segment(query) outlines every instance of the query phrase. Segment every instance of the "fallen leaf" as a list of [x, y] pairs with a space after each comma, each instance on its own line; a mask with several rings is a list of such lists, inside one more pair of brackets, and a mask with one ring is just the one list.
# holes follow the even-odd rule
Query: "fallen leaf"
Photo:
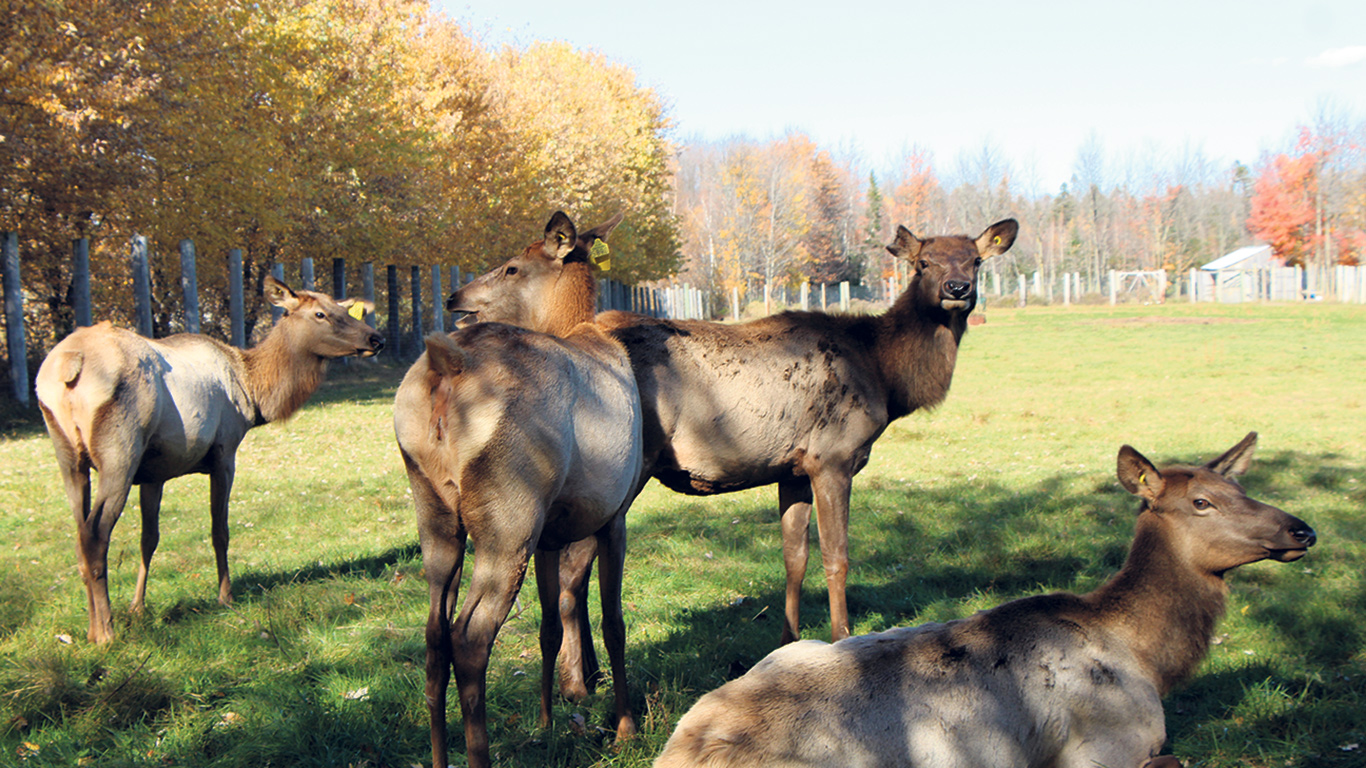
[[369, 688], [368, 687], [362, 687], [348, 692], [343, 695], [343, 698], [347, 700], [364, 700], [368, 699], [369, 693]]
[[65, 633], [56, 635], [56, 639], [63, 644], [70, 645], [73, 643], [73, 638], [69, 635]]

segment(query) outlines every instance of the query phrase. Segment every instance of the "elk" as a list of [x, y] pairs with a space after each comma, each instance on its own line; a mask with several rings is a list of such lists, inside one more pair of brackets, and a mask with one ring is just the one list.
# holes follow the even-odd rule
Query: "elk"
[[[625, 348], [592, 324], [595, 284], [587, 257], [596, 240], [604, 240], [622, 217], [580, 234], [566, 215], [556, 212], [541, 239], [499, 271], [462, 288], [462, 295], [476, 295], [493, 283], [512, 286], [553, 276], [554, 287], [533, 330], [501, 324], [501, 310], [490, 308], [479, 323], [426, 338], [426, 351], [406, 374], [395, 399], [395, 432], [413, 491], [430, 602], [426, 631], [426, 687], [434, 768], [447, 766], [446, 697], [452, 666], [459, 695], [469, 766], [488, 766], [490, 759], [485, 707], [486, 675], [491, 646], [522, 584], [529, 559], [534, 556], [538, 592], [543, 608], [540, 642], [542, 652], [541, 725], [549, 726], [555, 656], [562, 640], [558, 611], [559, 549], [590, 536], [601, 554], [600, 578], [604, 636], [613, 674], [617, 738], [627, 739], [637, 731], [627, 696], [621, 587], [625, 542], [625, 514], [643, 482], [640, 401]], [[455, 610], [468, 536], [477, 551], [468, 592], [457, 616]]]
[[873, 766], [1123, 768], [1180, 766], [1173, 756], [1157, 756], [1166, 738], [1161, 698], [1192, 673], [1206, 655], [1214, 627], [1226, 608], [1228, 570], [1268, 558], [1283, 562], [1298, 560], [1317, 539], [1304, 521], [1248, 496], [1234, 478], [1248, 469], [1257, 438], [1253, 432], [1224, 454], [1201, 467], [1175, 466], [1160, 470], [1128, 444], [1119, 450], [1116, 473], [1123, 488], [1141, 498], [1134, 539], [1125, 564], [1107, 583], [1087, 595], [1058, 593], [1021, 598], [963, 619], [854, 637], [831, 644], [811, 640], [777, 649], [743, 676], [702, 697], [680, 721], [655, 764], [656, 768], [747, 766]]
[[[848, 509], [853, 476], [867, 463], [872, 445], [893, 419], [940, 404], [949, 390], [958, 348], [976, 299], [976, 281], [982, 260], [1008, 251], [1018, 231], [1016, 220], [1006, 219], [987, 228], [979, 237], [945, 236], [920, 239], [901, 226], [887, 251], [911, 263], [915, 275], [888, 312], [877, 316], [830, 315], [817, 312], [787, 312], [741, 324], [660, 320], [622, 312], [604, 312], [596, 322], [627, 347], [644, 407], [645, 471], [676, 492], [705, 495], [778, 484], [787, 592], [781, 643], [798, 639], [800, 590], [807, 566], [809, 521], [813, 496], [828, 591], [833, 640], [850, 634], [845, 588], [848, 565]], [[586, 695], [597, 673], [584, 597], [593, 556], [591, 540], [570, 547], [563, 560], [561, 608], [565, 631], [562, 690], [571, 699]], [[453, 294], [448, 309], [487, 312], [513, 300], [511, 286], [491, 282], [477, 296]], [[518, 285], [517, 309], [502, 309], [504, 321], [524, 326], [533, 319], [534, 303], [525, 299], [538, 278], [549, 291], [549, 275], [526, 277]]]
[[[88, 593], [89, 640], [102, 644], [114, 638], [108, 586], [108, 552], [112, 530], [121, 515], [133, 484], [139, 485], [142, 522], [141, 559], [131, 611], [143, 612], [150, 561], [159, 542], [159, 509], [165, 482], [192, 473], [209, 474], [212, 541], [216, 555], [220, 603], [230, 604], [228, 505], [238, 448], [248, 429], [292, 415], [320, 386], [329, 358], [375, 355], [383, 348], [383, 337], [347, 312], [356, 302], [307, 291], [295, 291], [271, 277], [264, 278], [266, 300], [287, 312], [258, 346], [244, 351], [200, 334], [178, 334], [153, 341], [107, 322], [75, 331], [52, 349], [37, 372], [36, 391], [77, 528], [79, 570]], [[97, 491], [91, 496], [91, 469], [98, 473]]]

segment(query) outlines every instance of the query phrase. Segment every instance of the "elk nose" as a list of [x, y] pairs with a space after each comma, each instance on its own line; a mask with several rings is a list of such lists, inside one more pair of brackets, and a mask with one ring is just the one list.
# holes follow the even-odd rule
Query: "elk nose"
[[369, 340], [371, 348], [375, 353], [379, 353], [385, 347], [385, 340], [384, 336], [376, 332], [372, 332]]
[[1301, 544], [1306, 548], [1312, 546], [1316, 543], [1316, 532], [1310, 527], [1306, 525], [1305, 526], [1291, 530], [1290, 534], [1297, 543]]
[[946, 294], [952, 298], [957, 299], [963, 299], [967, 297], [971, 290], [972, 284], [967, 281], [948, 280], [944, 284], [944, 289]]

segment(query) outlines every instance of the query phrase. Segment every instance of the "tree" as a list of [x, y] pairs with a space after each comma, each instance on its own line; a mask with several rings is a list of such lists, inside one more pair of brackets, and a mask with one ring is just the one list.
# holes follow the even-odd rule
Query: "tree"
[[1294, 157], [1283, 154], [1272, 157], [1264, 165], [1255, 182], [1248, 228], [1254, 235], [1270, 244], [1274, 252], [1289, 265], [1304, 265], [1313, 254], [1317, 243], [1315, 228], [1317, 217], [1315, 202], [1317, 191], [1316, 167], [1318, 159], [1313, 152]]

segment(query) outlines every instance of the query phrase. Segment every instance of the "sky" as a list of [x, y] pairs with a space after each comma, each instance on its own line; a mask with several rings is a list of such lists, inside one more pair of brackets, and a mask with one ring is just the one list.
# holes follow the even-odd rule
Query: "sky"
[[1185, 158], [1202, 157], [1223, 169], [1236, 160], [1254, 166], [1264, 153], [1291, 149], [1297, 128], [1323, 117], [1366, 123], [1366, 0], [1221, 2], [1152, 0], [1143, 3], [965, 0], [935, 2], [694, 0], [666, 3], [601, 0], [433, 0], [433, 5], [490, 48], [559, 39], [634, 69], [639, 84], [659, 94], [674, 125], [672, 140], [682, 143], [742, 136], [762, 141], [800, 130], [840, 158], [852, 158], [869, 170], [891, 169], [910, 151], [928, 151], [941, 178], [988, 153], [1009, 162], [1012, 181], [1024, 192], [1053, 193], [1077, 171], [1079, 153], [1100, 149], [1108, 183], [1121, 183], [1136, 168], [1173, 168]]

